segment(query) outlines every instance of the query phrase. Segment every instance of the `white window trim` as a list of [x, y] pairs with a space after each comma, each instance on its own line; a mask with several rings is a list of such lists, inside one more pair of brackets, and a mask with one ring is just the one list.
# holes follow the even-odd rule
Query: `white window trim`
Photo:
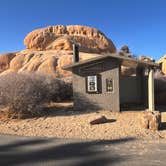
[[[97, 79], [97, 75], [90, 75], [92, 76], [87, 76], [87, 91], [90, 92], [97, 92], [98, 90], [98, 84]], [[90, 84], [89, 86], [90, 81], [90, 77], [95, 77], [95, 81], [94, 79], [95, 85], [95, 89], [94, 90], [90, 90]]]

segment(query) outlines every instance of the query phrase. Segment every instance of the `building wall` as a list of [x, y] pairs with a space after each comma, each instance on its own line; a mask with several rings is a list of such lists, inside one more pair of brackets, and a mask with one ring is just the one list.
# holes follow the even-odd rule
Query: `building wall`
[[138, 77], [134, 76], [122, 76], [124, 77], [120, 77], [120, 102], [121, 104], [130, 103], [140, 103], [141, 101], [141, 86], [140, 79]]
[[120, 103], [121, 105], [126, 104], [132, 104], [147, 105], [147, 98], [148, 90], [147, 77], [146, 77], [142, 74], [138, 72], [136, 76], [120, 76]]
[[[94, 62], [90, 64], [85, 64], [87, 65], [77, 67], [73, 69], [73, 84], [74, 108], [77, 110], [96, 109], [102, 109], [114, 111], [118, 111], [120, 110], [119, 105], [119, 64], [117, 60], [113, 59], [105, 59], [105, 60], [98, 62]], [[90, 94], [86, 92], [86, 76], [91, 75], [96, 75], [94, 74], [99, 74], [101, 79], [100, 80], [100, 92], [96, 94]], [[106, 92], [106, 79], [107, 79], [112, 77], [113, 81], [113, 92]]]

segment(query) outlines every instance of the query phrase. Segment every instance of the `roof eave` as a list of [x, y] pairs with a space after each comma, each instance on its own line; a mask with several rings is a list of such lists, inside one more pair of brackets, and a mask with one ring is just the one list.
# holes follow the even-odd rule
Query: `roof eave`
[[82, 61], [72, 64], [63, 66], [62, 68], [63, 70], [67, 70], [71, 71], [73, 67], [75, 67], [88, 63], [99, 60], [104, 59], [110, 57], [110, 58], [114, 58], [118, 59], [122, 61], [130, 61], [137, 64], [137, 65], [141, 67], [141, 66], [144, 67], [154, 67], [159, 68], [160, 66], [159, 64], [151, 62], [146, 62], [141, 60], [128, 57], [119, 55], [118, 53], [114, 53], [112, 54], [108, 54], [102, 55], [97, 57]]

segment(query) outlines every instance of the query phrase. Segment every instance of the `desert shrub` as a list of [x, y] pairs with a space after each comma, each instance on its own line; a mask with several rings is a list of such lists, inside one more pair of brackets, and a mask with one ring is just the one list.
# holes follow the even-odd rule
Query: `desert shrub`
[[[64, 79], [58, 79], [47, 76], [43, 76], [43, 82], [42, 80], [43, 86], [48, 90], [46, 91], [50, 93], [47, 93], [47, 98], [51, 101], [58, 101], [58, 102], [66, 100], [70, 100], [72, 96], [72, 86], [71, 82], [67, 81], [65, 80], [67, 79], [62, 80]], [[38, 76], [41, 78], [41, 75]]]
[[0, 104], [3, 105], [8, 106], [9, 109], [8, 114], [9, 117], [20, 118], [24, 118], [24, 117], [40, 115], [42, 114], [42, 107], [44, 103], [54, 100], [55, 101], [61, 101], [70, 96], [72, 94], [69, 91], [70, 86], [63, 81], [61, 80], [46, 76], [39, 74], [28, 74], [24, 73], [20, 74], [16, 73], [11, 73], [13, 74], [9, 74], [0, 76]]
[[[59, 80], [59, 88], [60, 86], [59, 90], [59, 94], [55, 96], [54, 94], [53, 96], [53, 100], [56, 101], [60, 101], [71, 100], [73, 96], [72, 84], [71, 79], [72, 78], [61, 78], [61, 80]], [[58, 96], [58, 98], [55, 97]]]

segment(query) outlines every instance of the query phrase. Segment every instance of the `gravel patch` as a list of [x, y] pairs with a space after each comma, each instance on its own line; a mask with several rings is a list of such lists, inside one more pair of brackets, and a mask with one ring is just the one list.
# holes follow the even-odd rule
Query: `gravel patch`
[[[84, 112], [76, 112], [72, 111], [72, 103], [61, 103], [55, 104], [55, 103], [50, 106], [49, 110], [49, 114], [43, 117], [29, 119], [21, 120], [8, 119], [0, 118], [0, 133], [19, 135], [28, 136], [36, 136], [49, 137], [64, 138], [99, 139], [117, 139], [127, 137], [131, 137], [149, 139], [153, 139], [166, 138], [166, 130], [156, 131], [152, 131], [141, 128], [139, 119], [143, 111], [135, 111], [116, 113], [104, 110], [99, 111], [95, 112], [88, 111]], [[109, 123], [100, 124], [96, 125], [90, 125], [90, 121], [100, 117], [100, 116], [104, 116], [113, 121]], [[166, 113], [162, 112], [162, 121], [166, 123]]]

